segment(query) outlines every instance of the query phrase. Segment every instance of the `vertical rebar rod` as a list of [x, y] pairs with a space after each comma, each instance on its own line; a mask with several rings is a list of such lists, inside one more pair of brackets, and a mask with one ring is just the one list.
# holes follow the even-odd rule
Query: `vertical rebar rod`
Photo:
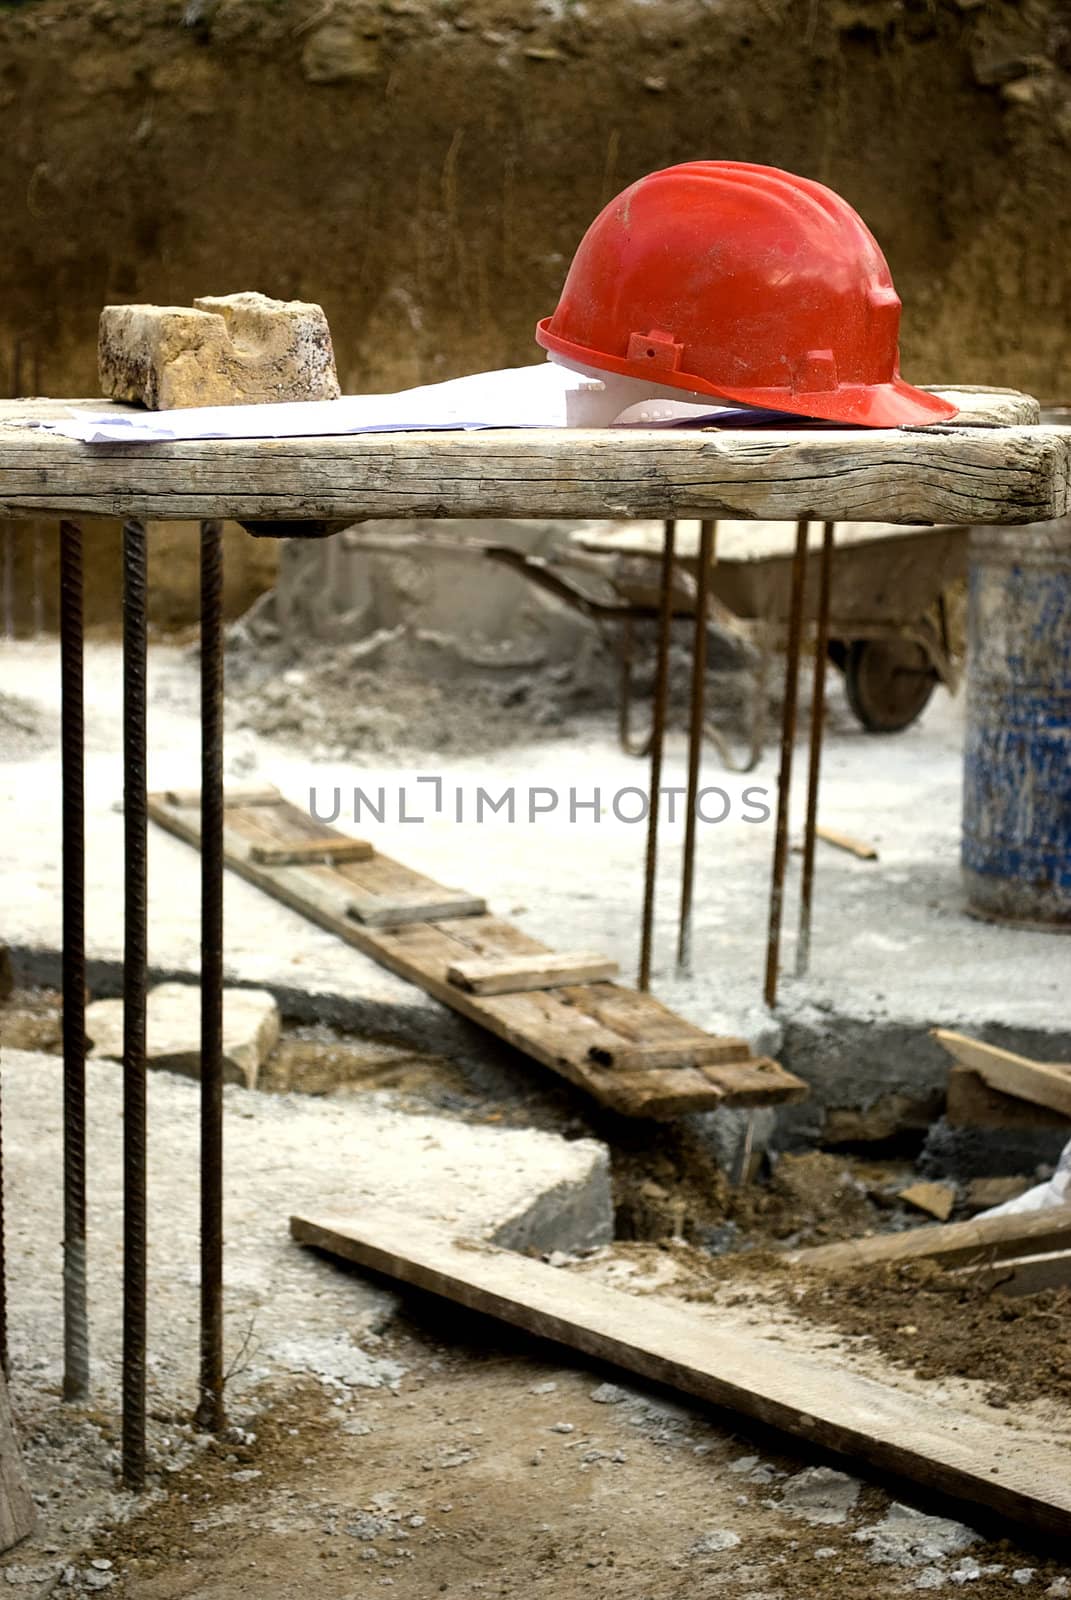
[[819, 784], [825, 713], [825, 692], [830, 610], [834, 523], [825, 521], [823, 528], [811, 712], [807, 802], [803, 855], [799, 930], [796, 957], [796, 975], [803, 976], [808, 971], [810, 955]]
[[799, 668], [809, 521], [800, 519], [797, 523], [795, 551], [793, 562], [778, 784], [778, 802], [770, 898], [764, 996], [766, 1005], [775, 1006], [777, 994], [785, 877], [788, 853], [788, 836], [793, 754], [796, 730]]
[[691, 689], [686, 809], [678, 938], [677, 966], [682, 973], [690, 968], [691, 956], [692, 916], [698, 792], [705, 718], [705, 696], [708, 608], [716, 522], [704, 520], [700, 526]]
[[10, 1375], [8, 1336], [6, 1243], [6, 1223], [4, 1181], [5, 1176], [4, 1167], [2, 1112], [3, 1087], [2, 1074], [2, 1049], [0, 1049], [0, 1370], [6, 1380]]
[[649, 989], [652, 958], [659, 808], [669, 670], [669, 652], [673, 610], [673, 573], [676, 523], [667, 519], [664, 531], [659, 609], [659, 626], [650, 754], [649, 804], [641, 942], [638, 988], [645, 993]]
[[144, 1487], [146, 1467], [147, 1133], [146, 1080], [147, 898], [146, 717], [147, 713], [147, 644], [146, 621], [147, 537], [142, 523], [131, 520], [123, 528], [123, 686], [125, 938], [124, 942], [123, 1157], [124, 1255], [122, 1398], [122, 1469], [125, 1486], [136, 1491]]
[[4, 637], [10, 640], [16, 637], [16, 614], [15, 594], [16, 584], [15, 561], [15, 530], [9, 523], [5, 523], [2, 531], [3, 547], [2, 578], [2, 602]]
[[64, 1248], [63, 1252], [64, 1367], [63, 1394], [68, 1401], [85, 1400], [89, 1391], [89, 1341], [87, 1307], [86, 1160], [85, 1109], [85, 859], [83, 651], [84, 631], [83, 535], [79, 526], [66, 520], [60, 524], [60, 590], [63, 952], [62, 963]]
[[222, 1040], [223, 928], [223, 675], [222, 582], [222, 528], [219, 522], [205, 522], [201, 528], [201, 1197], [201, 1311], [200, 1390], [197, 1420], [201, 1427], [218, 1433], [225, 1427], [223, 1355], [223, 1067]]

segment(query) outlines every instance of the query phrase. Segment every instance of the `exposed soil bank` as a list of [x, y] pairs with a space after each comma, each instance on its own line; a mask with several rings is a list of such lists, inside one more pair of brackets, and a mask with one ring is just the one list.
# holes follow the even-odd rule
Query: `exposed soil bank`
[[531, 329], [552, 308], [574, 245], [600, 204], [643, 171], [687, 157], [729, 157], [777, 164], [828, 181], [862, 211], [886, 249], [905, 306], [903, 366], [914, 380], [1010, 384], [1056, 400], [1067, 389], [1069, 262], [1061, 243], [1071, 206], [1071, 24], [1058, 0], [667, 0], [658, 6], [627, 0], [178, 0], [29, 0], [0, 8], [0, 202], [6, 245], [0, 265], [0, 392], [95, 393], [96, 320], [102, 303], [140, 300], [187, 303], [196, 295], [245, 288], [321, 301], [330, 319], [344, 389], [387, 389], [537, 357]]

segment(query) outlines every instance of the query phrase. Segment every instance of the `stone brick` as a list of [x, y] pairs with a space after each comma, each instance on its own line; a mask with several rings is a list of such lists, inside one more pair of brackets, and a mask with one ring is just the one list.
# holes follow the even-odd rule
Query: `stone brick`
[[[200, 1071], [200, 988], [195, 984], [173, 982], [160, 984], [151, 989], [146, 1002], [147, 1058], [150, 1066], [197, 1077]], [[225, 988], [223, 995], [223, 1045], [225, 1081], [255, 1087], [260, 1066], [278, 1041], [280, 1028], [278, 1008], [272, 996], [262, 989]], [[86, 1033], [92, 1044], [91, 1055], [121, 1060], [123, 1049], [123, 1002], [117, 998], [93, 1002], [86, 1011]]]
[[330, 331], [322, 307], [309, 303], [276, 301], [254, 292], [198, 299], [189, 307], [134, 305], [104, 307], [100, 318], [98, 357], [101, 391], [109, 398], [140, 403], [153, 410], [185, 407], [332, 399], [339, 395]]

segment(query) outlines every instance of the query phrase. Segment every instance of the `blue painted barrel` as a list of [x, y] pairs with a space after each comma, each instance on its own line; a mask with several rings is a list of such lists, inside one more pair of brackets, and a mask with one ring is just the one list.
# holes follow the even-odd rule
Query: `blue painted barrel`
[[987, 919], [1071, 932], [1071, 518], [1020, 528], [980, 528], [972, 530], [969, 549], [968, 680], [962, 847], [962, 870], [970, 911]]

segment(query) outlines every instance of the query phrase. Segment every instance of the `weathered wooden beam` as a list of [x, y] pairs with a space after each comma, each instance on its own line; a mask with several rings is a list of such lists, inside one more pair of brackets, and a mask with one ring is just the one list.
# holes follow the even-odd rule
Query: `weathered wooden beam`
[[360, 1220], [291, 1218], [291, 1233], [301, 1242], [601, 1360], [737, 1413], [910, 1482], [917, 1490], [953, 1497], [971, 1507], [974, 1518], [982, 1508], [1052, 1535], [1071, 1536], [1071, 1479], [1063, 1446], [1008, 1424], [999, 1413], [982, 1414], [884, 1383], [757, 1333], [729, 1330], [692, 1308], [646, 1296], [642, 1300], [593, 1280], [511, 1252], [452, 1238], [444, 1229], [403, 1216], [361, 1212]]
[[788, 1252], [784, 1260], [807, 1271], [846, 1271], [857, 1267], [899, 1264], [926, 1258], [947, 1265], [984, 1264], [1040, 1253], [1071, 1249], [1071, 1205], [919, 1228], [908, 1232], [881, 1235]]
[[[295, 522], [373, 518], [512, 517], [640, 518], [695, 517], [877, 521], [899, 523], [1029, 523], [1063, 515], [1070, 505], [1071, 432], [1051, 426], [980, 427], [956, 424], [900, 430], [497, 430], [432, 433], [387, 433], [309, 438], [87, 445], [21, 423], [44, 414], [27, 401], [0, 406], [0, 516], [22, 517], [50, 513], [165, 519], [225, 518]], [[100, 401], [75, 407], [100, 412]]]

